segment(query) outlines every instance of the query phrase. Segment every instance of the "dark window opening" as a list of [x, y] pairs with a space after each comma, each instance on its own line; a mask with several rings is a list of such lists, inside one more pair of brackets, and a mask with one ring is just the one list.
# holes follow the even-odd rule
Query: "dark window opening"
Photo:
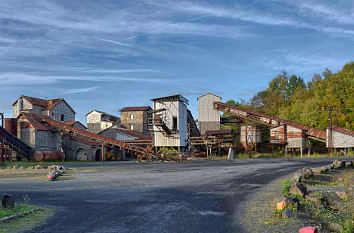
[[175, 131], [177, 128], [177, 117], [173, 117], [173, 121], [172, 124], [173, 122], [172, 127]]
[[61, 121], [64, 121], [64, 115], [61, 115]]

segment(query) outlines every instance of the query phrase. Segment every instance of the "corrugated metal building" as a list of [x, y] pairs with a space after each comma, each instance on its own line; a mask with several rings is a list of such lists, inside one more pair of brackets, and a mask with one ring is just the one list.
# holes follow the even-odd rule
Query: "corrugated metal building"
[[213, 130], [220, 130], [220, 111], [215, 110], [214, 106], [214, 102], [219, 101], [217, 102], [221, 101], [221, 97], [217, 96], [213, 94], [210, 93], [205, 95], [198, 97], [198, 122], [199, 130], [202, 135], [204, 135], [206, 131]]

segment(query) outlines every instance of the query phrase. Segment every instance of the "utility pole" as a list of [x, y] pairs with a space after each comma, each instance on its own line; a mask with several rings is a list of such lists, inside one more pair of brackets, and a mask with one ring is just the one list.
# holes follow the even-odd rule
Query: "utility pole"
[[5, 152], [4, 147], [4, 139], [5, 135], [4, 124], [4, 114], [2, 113], [0, 113], [1, 119], [1, 128], [2, 126], [1, 131], [1, 164], [4, 164], [4, 152], [5, 154], [4, 150]]
[[332, 144], [332, 138], [333, 140], [332, 135], [332, 109], [333, 111], [332, 107], [329, 107], [328, 110], [329, 117], [328, 118], [328, 126], [329, 124], [328, 129], [329, 127], [328, 133], [329, 131], [328, 136], [328, 153], [332, 153], [332, 149], [333, 145]]

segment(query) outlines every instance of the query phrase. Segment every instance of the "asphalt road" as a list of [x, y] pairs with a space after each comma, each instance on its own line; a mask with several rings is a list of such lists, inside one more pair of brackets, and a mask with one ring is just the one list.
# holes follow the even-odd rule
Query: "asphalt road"
[[240, 205], [249, 195], [271, 181], [305, 166], [318, 166], [331, 163], [329, 159], [240, 159], [236, 160], [204, 161], [176, 163], [159, 163], [139, 164], [127, 162], [87, 163], [66, 164], [70, 167], [76, 167], [80, 172], [75, 173], [75, 179], [55, 182], [16, 182], [8, 183], [0, 180], [0, 193], [14, 194], [20, 200], [24, 194], [29, 194], [32, 204], [57, 208], [57, 213], [44, 225], [30, 232], [140, 232], [244, 232], [238, 218], [243, 214]]

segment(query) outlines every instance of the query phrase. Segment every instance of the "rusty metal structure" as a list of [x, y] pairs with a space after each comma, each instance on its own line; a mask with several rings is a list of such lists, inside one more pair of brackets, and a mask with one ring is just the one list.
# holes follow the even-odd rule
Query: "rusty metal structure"
[[314, 128], [296, 123], [278, 118], [263, 114], [255, 112], [242, 108], [227, 104], [220, 102], [214, 102], [214, 108], [218, 110], [238, 117], [247, 120], [272, 127], [276, 127], [284, 125], [292, 126], [293, 127], [305, 131], [306, 136], [313, 139], [324, 142], [326, 141], [326, 131]]
[[[129, 141], [130, 142], [121, 141], [106, 137], [102, 136], [86, 131], [76, 128], [60, 122], [55, 121], [47, 117], [40, 119], [42, 124], [47, 124], [50, 126], [55, 128], [62, 133], [65, 134], [84, 137], [84, 138], [101, 143], [102, 148], [107, 147], [115, 146], [121, 149], [125, 149], [125, 151], [136, 156], [138, 160], [152, 160], [154, 156], [154, 152], [150, 148], [139, 146], [134, 143]], [[140, 145], [149, 143], [146, 142], [146, 141]], [[101, 152], [104, 153], [104, 150]], [[104, 156], [101, 157], [104, 158]]]

